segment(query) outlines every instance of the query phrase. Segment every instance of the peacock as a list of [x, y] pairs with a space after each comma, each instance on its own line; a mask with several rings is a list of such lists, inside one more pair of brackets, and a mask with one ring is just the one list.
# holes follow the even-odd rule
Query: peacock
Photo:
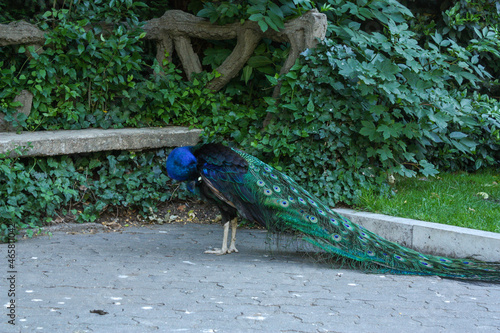
[[[238, 213], [244, 218], [260, 225], [273, 232], [291, 231], [301, 234], [304, 240], [311, 243], [333, 258], [344, 257], [360, 262], [367, 270], [396, 274], [433, 275], [458, 279], [500, 282], [500, 264], [464, 259], [455, 259], [423, 254], [390, 241], [350, 221], [332, 210], [291, 178], [253, 156], [237, 149], [227, 147], [221, 144], [199, 144], [201, 145], [175, 148], [169, 155], [166, 162], [167, 174], [174, 180], [187, 182], [187, 189], [219, 207], [224, 227], [222, 247], [205, 253], [223, 254], [238, 252], [235, 245]], [[228, 247], [229, 226], [231, 226], [231, 239]]]

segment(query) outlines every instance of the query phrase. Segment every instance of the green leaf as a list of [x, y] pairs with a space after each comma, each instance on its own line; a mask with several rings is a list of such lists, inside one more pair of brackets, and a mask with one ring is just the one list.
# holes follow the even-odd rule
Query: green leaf
[[297, 73], [292, 71], [288, 72], [285, 76], [285, 77], [289, 78], [293, 80], [296, 80], [297, 78]]
[[251, 6], [247, 9], [247, 13], [249, 14], [253, 14], [265, 12], [266, 10], [266, 9], [262, 3], [258, 3], [256, 4]]
[[363, 126], [359, 132], [362, 135], [369, 137], [370, 140], [374, 140], [376, 132], [376, 128], [374, 123], [369, 121], [361, 121], [361, 123]]
[[383, 161], [390, 159], [393, 159], [393, 155], [391, 151], [388, 147], [387, 145], [383, 145], [385, 146], [381, 149], [378, 149], [376, 150], [377, 152], [380, 156], [380, 160]]
[[450, 138], [457, 139], [462, 139], [467, 137], [468, 135], [461, 132], [458, 132], [454, 131], [456, 132], [451, 132], [449, 135]]
[[266, 66], [270, 64], [272, 64], [272, 60], [265, 56], [252, 56], [248, 61], [248, 65], [255, 68], [257, 67], [261, 67]]
[[268, 19], [265, 18], [269, 25], [271, 26], [270, 22], [272, 22], [272, 25], [276, 26], [278, 30], [280, 29], [284, 29], [284, 22], [283, 18], [277, 15], [272, 12], [268, 12]]
[[212, 15], [213, 11], [212, 9], [206, 8], [202, 8], [197, 14], [197, 16], [201, 17], [208, 18]]
[[247, 84], [250, 79], [252, 74], [253, 68], [250, 66], [245, 66], [243, 69], [242, 78]]
[[271, 12], [282, 19], [284, 18], [283, 12], [282, 11], [279, 6], [272, 2], [270, 2], [269, 1], [268, 6]]
[[268, 24], [263, 20], [258, 21], [258, 24], [263, 32], [266, 32], [268, 28]]
[[435, 166], [434, 165], [430, 163], [426, 160], [420, 160], [419, 163], [423, 168], [424, 169], [420, 169], [420, 172], [425, 176], [434, 176], [440, 172], [435, 168]]
[[258, 21], [262, 20], [264, 16], [263, 15], [262, 13], [258, 13], [256, 14], [252, 14], [248, 19], [252, 21]]
[[382, 133], [385, 140], [386, 140], [393, 136], [395, 137], [398, 134], [394, 127], [386, 126], [388, 125], [383, 124], [378, 127], [376, 131]]
[[314, 104], [312, 100], [309, 100], [308, 104], [307, 105], [306, 110], [309, 112], [313, 112], [314, 110]]
[[266, 75], [267, 80], [274, 86], [278, 84], [278, 80], [277, 76], [274, 76]]

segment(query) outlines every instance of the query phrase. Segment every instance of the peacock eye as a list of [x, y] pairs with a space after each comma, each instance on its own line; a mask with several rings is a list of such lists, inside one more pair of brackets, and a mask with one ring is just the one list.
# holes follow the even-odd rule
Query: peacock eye
[[337, 234], [333, 234], [332, 237], [333, 240], [337, 242], [339, 242], [343, 239], [342, 238], [341, 236]]
[[282, 207], [286, 207], [285, 208], [289, 206], [289, 202], [285, 200], [279, 199], [278, 200], [279, 202]]

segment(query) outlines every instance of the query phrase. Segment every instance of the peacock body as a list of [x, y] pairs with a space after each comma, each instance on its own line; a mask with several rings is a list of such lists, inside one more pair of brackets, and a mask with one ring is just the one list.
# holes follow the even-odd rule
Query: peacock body
[[[181, 147], [173, 150], [167, 160], [167, 171], [170, 177], [179, 181], [187, 181], [190, 190], [199, 194], [219, 207], [225, 227], [223, 247], [220, 251], [210, 252], [221, 254], [235, 252], [236, 217], [238, 213], [246, 219], [257, 223], [272, 231], [289, 231], [300, 232], [305, 240], [322, 249], [333, 257], [341, 256], [361, 262], [369, 269], [397, 274], [409, 274], [434, 275], [452, 278], [500, 282], [500, 265], [464, 259], [455, 259], [423, 254], [387, 240], [352, 222], [333, 211], [318, 198], [311, 194], [286, 175], [247, 153], [218, 144], [207, 144], [193, 147]], [[230, 220], [233, 228], [230, 248], [225, 245]]]

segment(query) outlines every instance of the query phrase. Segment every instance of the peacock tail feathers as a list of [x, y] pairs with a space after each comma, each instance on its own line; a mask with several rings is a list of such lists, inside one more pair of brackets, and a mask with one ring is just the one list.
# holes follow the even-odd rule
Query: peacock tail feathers
[[221, 201], [234, 207], [247, 219], [261, 224], [271, 231], [288, 231], [300, 232], [305, 240], [320, 248], [333, 257], [340, 256], [361, 262], [366, 268], [397, 274], [410, 274], [433, 275], [452, 278], [500, 282], [500, 264], [488, 263], [464, 259], [455, 259], [423, 254], [390, 241], [350, 221], [332, 210], [319, 199], [307, 191], [286, 175], [256, 158], [242, 151], [212, 144], [193, 148], [194, 154], [198, 159], [199, 171], [202, 178]]

